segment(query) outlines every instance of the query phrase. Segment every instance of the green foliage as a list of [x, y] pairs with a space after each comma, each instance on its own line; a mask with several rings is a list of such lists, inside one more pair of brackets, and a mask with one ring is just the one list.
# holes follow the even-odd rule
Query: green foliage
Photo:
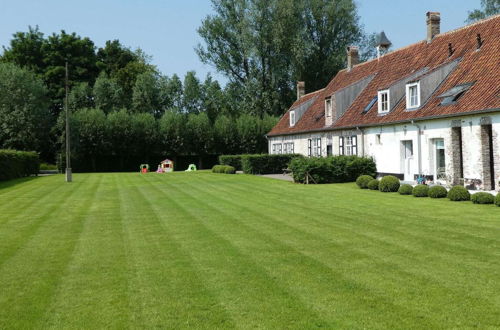
[[71, 90], [69, 94], [68, 101], [68, 105], [70, 110], [74, 111], [85, 108], [90, 108], [94, 107], [94, 100], [92, 94], [92, 89], [87, 82], [83, 82], [75, 85]]
[[39, 169], [42, 170], [52, 170], [50, 171], [56, 170], [58, 169], [57, 165], [50, 164], [46, 163], [41, 163]]
[[371, 190], [379, 190], [379, 187], [380, 181], [376, 179], [373, 179], [369, 181], [367, 185], [367, 188]]
[[495, 205], [499, 207], [500, 207], [500, 192], [498, 193], [497, 194], [495, 198]]
[[334, 157], [328, 157], [324, 158], [320, 157], [306, 158], [297, 158], [292, 161], [289, 166], [292, 171], [294, 180], [296, 182], [304, 183], [306, 180], [306, 173], [309, 173], [316, 183], [354, 182], [358, 176], [365, 174], [368, 175], [375, 176], [376, 172], [376, 168], [374, 160], [371, 158], [365, 158], [354, 156], [336, 156]]
[[219, 163], [223, 165], [228, 165], [233, 167], [237, 170], [241, 171], [242, 169], [242, 163], [241, 161], [242, 155], [222, 155], [218, 157]]
[[19, 151], [13, 150], [4, 150], [0, 149], [0, 181], [8, 180], [38, 174], [40, 165], [38, 153], [34, 152]]
[[453, 186], [448, 192], [448, 193], [447, 197], [452, 201], [469, 201], [470, 199], [470, 194], [466, 188], [462, 186]]
[[400, 181], [397, 177], [389, 175], [390, 176], [385, 176], [380, 180], [379, 189], [382, 192], [397, 192], [400, 186]]
[[34, 150], [42, 152], [48, 150], [48, 133], [50, 129], [50, 120], [47, 95], [47, 90], [40, 79], [33, 73], [9, 63], [0, 63], [0, 148], [4, 148], [22, 150]]
[[288, 167], [291, 160], [296, 159], [305, 159], [302, 155], [292, 154], [273, 155], [267, 154], [256, 154], [250, 155], [241, 155], [241, 160], [243, 172], [247, 174], [271, 174], [282, 173], [284, 169]]
[[494, 204], [495, 202], [495, 195], [494, 197], [491, 193], [483, 192], [478, 192], [471, 195], [471, 201], [475, 204]]
[[413, 186], [409, 184], [404, 184], [399, 187], [398, 192], [401, 195], [412, 195], [413, 191]]
[[445, 187], [437, 185], [438, 186], [434, 186], [430, 187], [428, 194], [430, 198], [446, 198], [448, 193], [448, 192]]
[[163, 110], [161, 107], [160, 94], [159, 78], [155, 74], [151, 72], [146, 72], [139, 75], [136, 80], [135, 84], [133, 88], [132, 101], [132, 107], [135, 112], [151, 113], [157, 118], [161, 117]]
[[216, 173], [230, 174], [234, 174], [236, 173], [236, 169], [234, 167], [227, 165], [214, 165], [211, 172]]
[[101, 74], [97, 79], [94, 85], [93, 90], [93, 95], [96, 107], [107, 113], [120, 108], [123, 104], [123, 90], [115, 79], [110, 78], [105, 74]]
[[367, 189], [368, 187], [368, 183], [374, 179], [372, 176], [368, 175], [360, 175], [356, 180], [356, 185], [362, 189]]
[[236, 173], [236, 169], [232, 166], [230, 166], [226, 165], [224, 171], [225, 174], [234, 174]]
[[418, 197], [429, 197], [429, 192], [430, 190], [428, 185], [420, 184], [414, 187], [412, 192], [413, 196]]
[[466, 21], [467, 23], [471, 23], [500, 13], [500, 0], [481, 0], [481, 9], [476, 9], [471, 12], [468, 13], [468, 17]]

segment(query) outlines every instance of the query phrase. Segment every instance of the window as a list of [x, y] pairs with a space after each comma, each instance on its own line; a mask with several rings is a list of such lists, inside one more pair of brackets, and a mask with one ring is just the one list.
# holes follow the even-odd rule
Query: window
[[281, 143], [277, 143], [272, 145], [272, 154], [282, 154], [282, 145]]
[[378, 98], [376, 95], [365, 108], [364, 107], [363, 113], [367, 113], [373, 106], [376, 102], [377, 102]]
[[321, 138], [315, 138], [311, 139], [308, 139], [308, 156], [311, 157], [319, 157], [322, 155], [321, 148]]
[[326, 117], [331, 117], [332, 115], [332, 101], [331, 97], [325, 100], [325, 105]]
[[312, 139], [308, 139], [308, 156], [311, 157], [312, 155]]
[[287, 142], [289, 143], [284, 143], [284, 154], [293, 154], [294, 152], [294, 143], [292, 142]]
[[389, 112], [390, 106], [390, 97], [389, 90], [385, 90], [383, 91], [379, 91], [378, 94], [378, 112], [382, 114], [382, 113], [386, 113]]
[[294, 126], [295, 124], [295, 111], [290, 111], [290, 126]]
[[376, 144], [379, 145], [381, 144], [381, 134], [376, 134]]
[[437, 97], [442, 98], [441, 105], [446, 105], [453, 104], [458, 101], [458, 99], [475, 83], [466, 83], [455, 86]]
[[346, 155], [348, 156], [353, 155], [357, 155], [357, 136], [353, 135], [355, 136], [349, 136], [339, 137], [339, 154], [342, 155]]
[[407, 109], [411, 109], [418, 108], [420, 105], [420, 82], [414, 82], [416, 83], [411, 83], [406, 85], [406, 99]]

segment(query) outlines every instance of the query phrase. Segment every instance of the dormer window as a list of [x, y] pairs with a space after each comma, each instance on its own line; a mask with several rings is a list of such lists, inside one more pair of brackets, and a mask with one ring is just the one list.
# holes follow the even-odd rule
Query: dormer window
[[390, 101], [390, 97], [389, 90], [378, 91], [378, 111], [380, 114], [384, 114], [389, 112]]
[[290, 126], [294, 126], [295, 124], [295, 111], [290, 111]]
[[410, 83], [406, 85], [406, 101], [407, 109], [414, 109], [419, 107], [420, 105], [420, 82], [413, 82], [415, 83]]
[[332, 115], [332, 101], [331, 97], [325, 100], [325, 107], [326, 117], [331, 117]]

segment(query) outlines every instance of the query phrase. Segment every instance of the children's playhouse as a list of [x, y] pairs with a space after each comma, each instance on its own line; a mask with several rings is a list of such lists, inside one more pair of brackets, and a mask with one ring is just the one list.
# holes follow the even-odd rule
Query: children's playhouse
[[172, 160], [166, 159], [162, 161], [158, 167], [157, 173], [164, 173], [173, 172], [174, 170], [174, 163]]

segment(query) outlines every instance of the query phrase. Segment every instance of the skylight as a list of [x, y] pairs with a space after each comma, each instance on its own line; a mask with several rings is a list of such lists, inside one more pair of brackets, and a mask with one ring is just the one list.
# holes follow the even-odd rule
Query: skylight
[[378, 98], [379, 97], [375, 96], [364, 109], [363, 112], [363, 113], [367, 113], [373, 106], [376, 102], [377, 102]]
[[438, 96], [438, 97], [444, 99], [441, 101], [441, 105], [447, 105], [455, 103], [473, 84], [474, 83], [466, 83], [455, 86], [444, 93]]

